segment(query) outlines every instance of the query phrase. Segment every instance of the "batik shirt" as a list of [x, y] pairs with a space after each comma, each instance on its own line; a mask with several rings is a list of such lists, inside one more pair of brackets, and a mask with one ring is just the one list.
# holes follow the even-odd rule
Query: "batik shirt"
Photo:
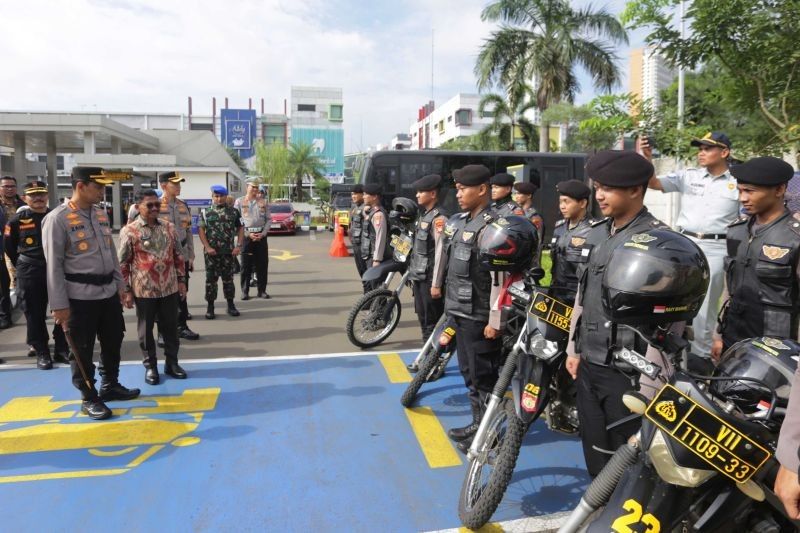
[[140, 216], [120, 231], [119, 260], [123, 278], [136, 298], [161, 298], [178, 292], [178, 281], [185, 281], [185, 263], [175, 226], [171, 223], [159, 219], [154, 226], [148, 226]]

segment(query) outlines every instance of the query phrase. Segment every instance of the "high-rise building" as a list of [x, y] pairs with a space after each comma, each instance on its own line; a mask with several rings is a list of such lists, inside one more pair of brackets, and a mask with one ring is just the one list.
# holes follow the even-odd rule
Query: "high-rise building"
[[643, 100], [651, 99], [656, 107], [661, 104], [660, 93], [673, 82], [677, 73], [676, 69], [668, 63], [666, 59], [654, 47], [632, 49], [630, 60], [630, 75], [629, 82], [630, 92]]
[[341, 88], [311, 87], [291, 86], [291, 143], [306, 143], [312, 146], [314, 151], [321, 159], [329, 176], [342, 176], [344, 171], [343, 92]]

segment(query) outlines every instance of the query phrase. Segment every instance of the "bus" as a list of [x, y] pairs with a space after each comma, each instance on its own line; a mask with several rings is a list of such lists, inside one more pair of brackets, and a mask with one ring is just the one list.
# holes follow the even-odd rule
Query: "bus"
[[424, 175], [439, 174], [443, 179], [443, 205], [451, 214], [460, 211], [456, 201], [452, 171], [469, 164], [481, 164], [486, 166], [492, 174], [507, 172], [514, 175], [518, 181], [530, 181], [532, 177], [539, 179], [540, 189], [534, 196], [534, 205], [545, 221], [545, 243], [549, 243], [555, 223], [562, 218], [558, 206], [557, 182], [573, 179], [585, 181], [584, 168], [587, 154], [514, 152], [441, 151], [437, 150], [398, 150], [394, 151], [378, 151], [371, 153], [365, 162], [359, 183], [378, 183], [382, 186], [386, 208], [397, 195], [414, 199], [416, 194], [411, 187], [412, 183]]

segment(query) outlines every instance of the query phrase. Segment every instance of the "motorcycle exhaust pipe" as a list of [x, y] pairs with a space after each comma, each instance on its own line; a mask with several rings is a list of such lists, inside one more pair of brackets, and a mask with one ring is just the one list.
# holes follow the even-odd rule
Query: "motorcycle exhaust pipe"
[[607, 504], [626, 469], [637, 461], [640, 453], [638, 432], [629, 442], [621, 446], [589, 486], [577, 506], [568, 517], [566, 522], [559, 528], [558, 533], [570, 533], [577, 532], [589, 516], [597, 509]]

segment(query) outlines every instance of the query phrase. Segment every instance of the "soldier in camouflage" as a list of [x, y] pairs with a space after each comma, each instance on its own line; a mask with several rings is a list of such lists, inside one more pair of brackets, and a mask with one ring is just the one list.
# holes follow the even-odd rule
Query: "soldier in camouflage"
[[227, 205], [228, 190], [223, 186], [215, 185], [211, 187], [213, 206], [203, 211], [199, 221], [199, 236], [204, 248], [204, 253], [206, 269], [206, 288], [205, 297], [208, 304], [206, 315], [207, 319], [215, 319], [214, 303], [217, 296], [217, 282], [221, 276], [223, 283], [223, 293], [228, 305], [227, 311], [230, 316], [239, 316], [239, 312], [234, 305], [235, 287], [233, 282], [234, 268], [234, 259], [240, 252], [244, 237], [244, 229], [241, 215], [238, 210]]

